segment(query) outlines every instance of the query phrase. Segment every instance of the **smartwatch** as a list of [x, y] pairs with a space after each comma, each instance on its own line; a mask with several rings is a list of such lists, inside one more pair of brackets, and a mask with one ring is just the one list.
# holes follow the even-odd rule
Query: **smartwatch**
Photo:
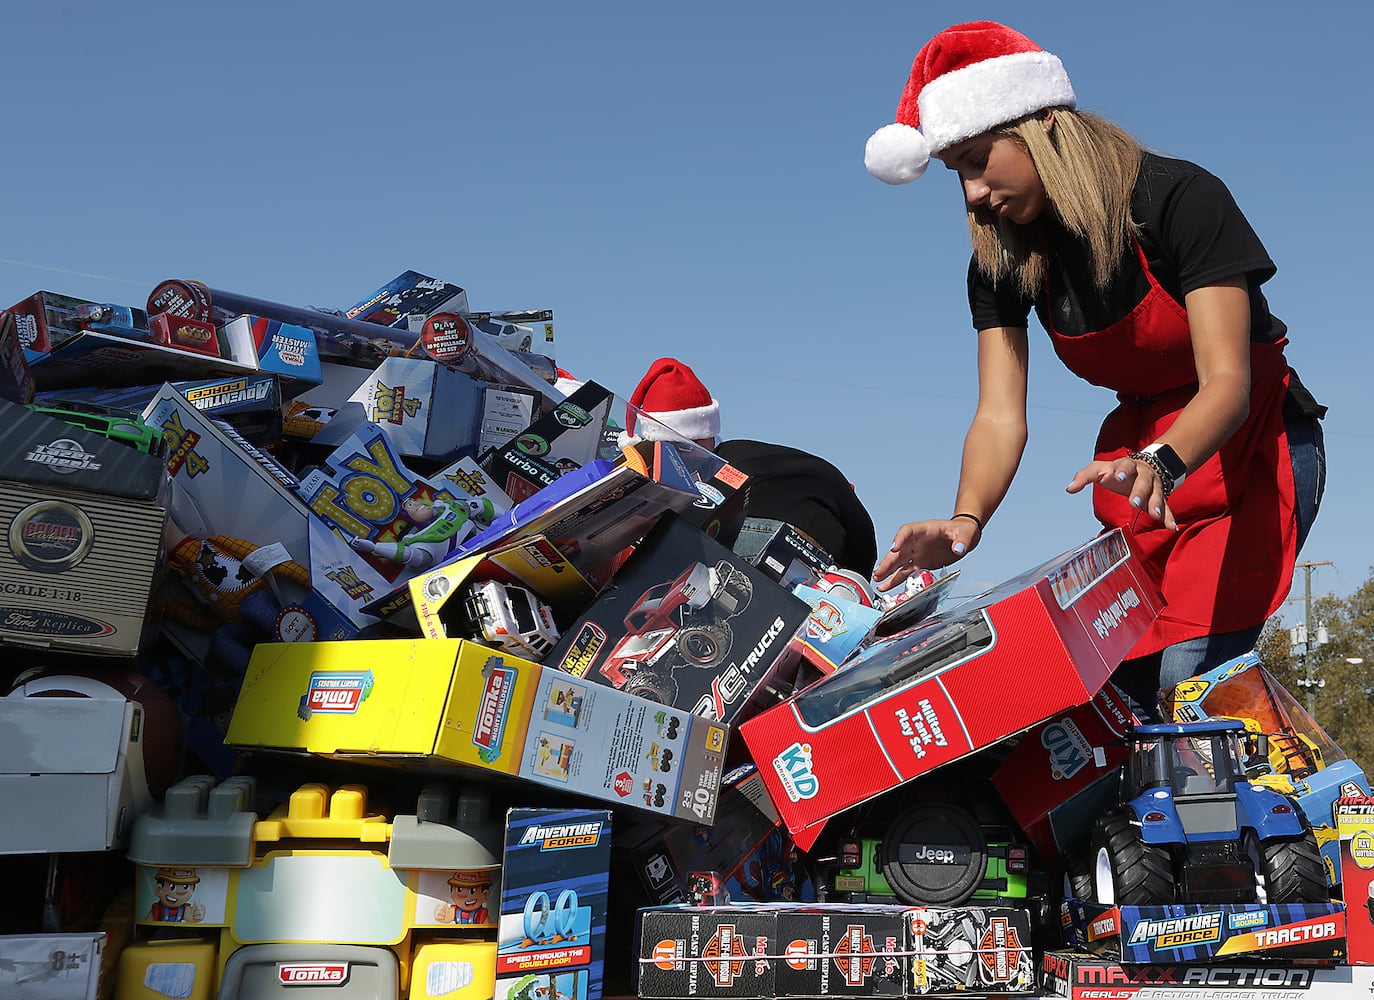
[[1172, 488], [1176, 488], [1183, 483], [1188, 472], [1187, 465], [1168, 444], [1154, 443], [1141, 449], [1141, 454], [1152, 456], [1157, 460], [1172, 480]]

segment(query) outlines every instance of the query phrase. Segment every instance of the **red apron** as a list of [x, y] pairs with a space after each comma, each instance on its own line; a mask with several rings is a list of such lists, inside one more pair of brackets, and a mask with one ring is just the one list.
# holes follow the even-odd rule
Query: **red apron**
[[[1094, 512], [1106, 527], [1122, 527], [1160, 585], [1168, 605], [1129, 655], [1143, 657], [1181, 640], [1241, 630], [1263, 622], [1280, 607], [1289, 590], [1296, 556], [1295, 489], [1282, 412], [1290, 375], [1283, 351], [1284, 341], [1250, 344], [1251, 390], [1249, 417], [1216, 454], [1188, 475], [1167, 501], [1180, 527], [1177, 533], [1130, 505], [1127, 498], [1097, 486], [1093, 493]], [[1104, 329], [1070, 337], [1049, 329], [1054, 349], [1068, 369], [1089, 382], [1117, 391], [1121, 403], [1103, 421], [1096, 445], [1096, 459], [1112, 461], [1161, 438], [1198, 389], [1187, 311], [1159, 286], [1137, 241], [1135, 250], [1149, 283], [1149, 292], [1128, 316]]]

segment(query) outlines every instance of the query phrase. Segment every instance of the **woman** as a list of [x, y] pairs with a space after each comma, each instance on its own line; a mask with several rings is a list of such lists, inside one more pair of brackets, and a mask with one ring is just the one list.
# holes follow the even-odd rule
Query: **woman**
[[919, 569], [942, 567], [970, 552], [1011, 484], [1027, 439], [1027, 318], [1032, 307], [1064, 364], [1081, 378], [1116, 391], [1120, 402], [1100, 427], [1094, 460], [1074, 473], [1066, 490], [1075, 494], [1092, 484], [1094, 511], [1106, 527], [1122, 527], [1163, 589], [1168, 606], [1114, 677], [1144, 717], [1159, 718], [1158, 692], [1252, 648], [1266, 620], [1286, 599], [1297, 554], [1315, 517], [1325, 479], [1319, 405], [1300, 384], [1285, 360], [1286, 326], [1271, 314], [1260, 288], [1276, 268], [1223, 184], [1197, 165], [1149, 153], [1115, 124], [1075, 109], [1075, 96], [1061, 61], [1005, 25], [983, 21], [954, 26], [936, 36], [918, 53], [895, 119], [869, 139], [865, 164], [879, 179], [900, 184], [919, 178], [932, 154], [960, 176], [974, 247], [967, 282], [978, 341], [979, 400], [966, 442], [953, 516], [902, 525], [875, 575], [888, 590]]

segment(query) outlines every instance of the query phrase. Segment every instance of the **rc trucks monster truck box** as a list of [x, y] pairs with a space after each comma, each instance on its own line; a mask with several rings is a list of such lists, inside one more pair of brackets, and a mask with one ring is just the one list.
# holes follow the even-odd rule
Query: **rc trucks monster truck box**
[[893, 637], [874, 643], [842, 669], [740, 725], [742, 735], [787, 826], [803, 849], [810, 849], [827, 818], [938, 767], [1000, 741], [1093, 696], [1159, 613], [1162, 599], [1120, 532], [1114, 530]]

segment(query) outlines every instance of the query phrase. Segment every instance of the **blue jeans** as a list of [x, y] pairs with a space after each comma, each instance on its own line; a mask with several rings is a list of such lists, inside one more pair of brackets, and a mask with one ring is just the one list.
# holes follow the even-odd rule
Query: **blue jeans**
[[[1159, 704], [1159, 694], [1253, 649], [1265, 625], [1261, 622], [1253, 627], [1229, 633], [1204, 636], [1176, 643], [1153, 655], [1126, 661], [1113, 673], [1112, 680], [1142, 722], [1165, 722]], [[1295, 484], [1295, 514], [1298, 551], [1304, 545], [1319, 509], [1325, 486], [1326, 470], [1323, 432], [1318, 419], [1298, 416], [1285, 419]]]

